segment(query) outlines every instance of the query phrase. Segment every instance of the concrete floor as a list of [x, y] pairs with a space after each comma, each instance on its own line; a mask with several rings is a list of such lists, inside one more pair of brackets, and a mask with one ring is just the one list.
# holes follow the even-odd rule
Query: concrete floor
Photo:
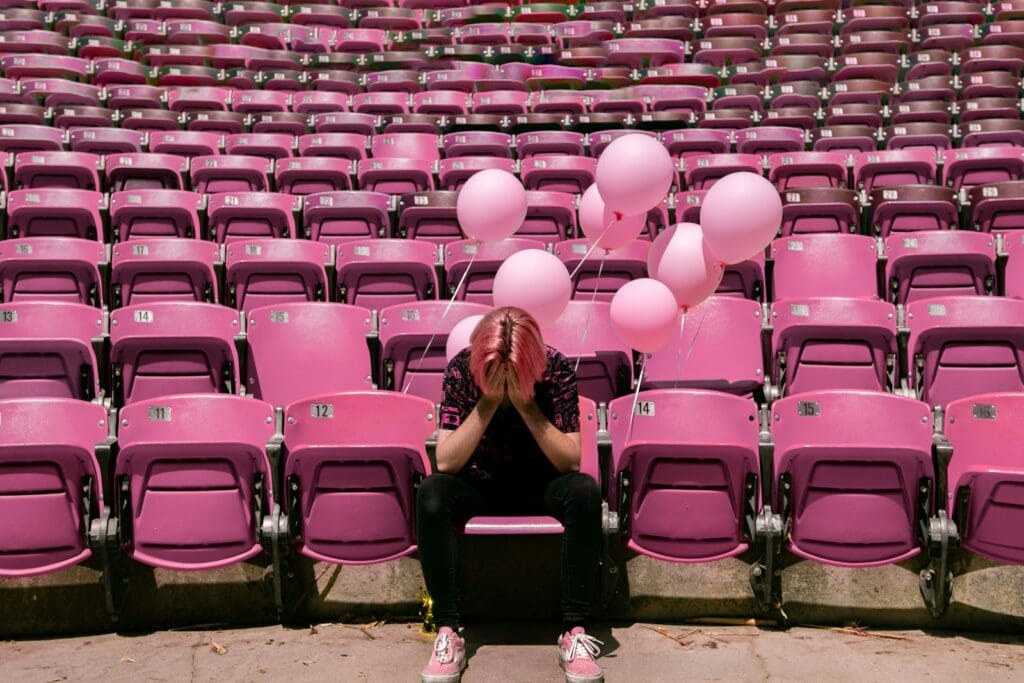
[[[747, 681], [965, 681], [1024, 681], [1024, 636], [908, 631], [796, 628], [786, 631], [763, 630], [746, 625], [685, 624], [679, 625], [638, 624], [597, 628], [591, 632], [606, 642], [602, 659], [607, 681], [640, 682], [699, 680]], [[110, 634], [49, 640], [0, 642], [0, 681], [54, 683], [65, 681], [299, 681], [418, 681], [418, 673], [429, 654], [431, 639], [414, 624], [323, 625], [302, 629], [273, 627], [163, 631], [143, 634]], [[471, 626], [466, 629], [471, 658], [464, 682], [561, 682], [554, 645], [557, 627], [505, 624]]]

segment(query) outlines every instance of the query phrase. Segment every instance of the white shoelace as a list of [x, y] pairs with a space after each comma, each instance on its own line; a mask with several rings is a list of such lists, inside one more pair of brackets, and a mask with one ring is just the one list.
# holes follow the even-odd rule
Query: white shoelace
[[438, 635], [435, 641], [434, 648], [434, 655], [438, 662], [442, 664], [450, 663], [453, 660], [452, 635], [446, 632]]
[[571, 635], [571, 641], [568, 654], [565, 660], [570, 662], [579, 659], [587, 659], [592, 660], [600, 654], [600, 649], [599, 645], [605, 644], [596, 638], [585, 633], [577, 633]]

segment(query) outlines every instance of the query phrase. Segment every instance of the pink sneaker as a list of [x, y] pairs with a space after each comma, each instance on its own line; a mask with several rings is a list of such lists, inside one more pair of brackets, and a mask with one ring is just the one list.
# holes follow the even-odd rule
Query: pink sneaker
[[561, 635], [559, 642], [559, 663], [565, 674], [566, 683], [603, 683], [604, 678], [602, 669], [594, 659], [601, 653], [598, 646], [604, 643], [585, 633], [582, 627], [577, 627]]
[[432, 656], [428, 664], [421, 673], [421, 683], [459, 683], [462, 672], [466, 666], [465, 640], [448, 627], [441, 627], [435, 639]]

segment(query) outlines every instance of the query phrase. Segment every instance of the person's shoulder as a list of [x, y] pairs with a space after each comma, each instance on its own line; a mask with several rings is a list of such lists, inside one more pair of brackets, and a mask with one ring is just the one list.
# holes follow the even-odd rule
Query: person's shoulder
[[555, 372], [562, 373], [566, 371], [573, 372], [573, 364], [571, 360], [560, 351], [549, 345], [546, 346], [547, 356], [547, 368], [549, 372]]
[[452, 357], [448, 363], [448, 369], [456, 371], [460, 373], [468, 373], [470, 361], [470, 349], [467, 347]]

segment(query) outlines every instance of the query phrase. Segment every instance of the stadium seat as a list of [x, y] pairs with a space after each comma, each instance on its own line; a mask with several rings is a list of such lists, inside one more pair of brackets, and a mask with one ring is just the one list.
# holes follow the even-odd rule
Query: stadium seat
[[303, 204], [303, 229], [306, 238], [336, 245], [346, 241], [388, 236], [391, 231], [391, 200], [387, 194], [356, 191], [318, 193], [305, 196]]
[[388, 306], [436, 298], [438, 290], [436, 267], [439, 261], [439, 247], [431, 242], [399, 239], [348, 240], [337, 244], [335, 258], [337, 301], [378, 311]]
[[821, 234], [779, 238], [772, 243], [771, 252], [775, 265], [773, 273], [773, 301], [780, 301], [791, 298], [826, 297], [879, 298], [877, 269], [878, 247], [874, 239], [863, 235]]
[[961, 231], [927, 231], [903, 236], [889, 236], [884, 243], [885, 271], [890, 300], [899, 304], [935, 297], [983, 295], [995, 291], [995, 238], [991, 235]]
[[91, 400], [100, 396], [99, 367], [96, 350], [101, 344], [106, 331], [102, 314], [94, 307], [62, 301], [0, 303], [0, 319], [6, 321], [0, 328], [0, 398], [67, 398]]
[[480, 171], [488, 169], [499, 169], [513, 174], [517, 171], [515, 162], [509, 158], [490, 156], [462, 156], [443, 159], [438, 162], [438, 172], [439, 186], [445, 190], [459, 190], [471, 176]]
[[91, 127], [82, 127], [69, 130], [69, 145], [70, 151], [103, 155], [141, 153], [143, 145], [144, 135], [137, 131], [113, 128]]
[[527, 200], [527, 215], [522, 225], [515, 234], [518, 237], [540, 240], [549, 245], [571, 238], [576, 234], [577, 218], [575, 196], [566, 192], [543, 191], [528, 191], [526, 192]]
[[881, 301], [846, 298], [791, 298], [772, 304], [770, 316], [772, 331], [772, 381], [780, 396], [830, 389], [889, 391], [897, 387], [897, 323], [895, 306]]
[[112, 296], [111, 307], [139, 305], [164, 301], [189, 301], [215, 303], [219, 302], [218, 279], [214, 266], [221, 259], [219, 246], [203, 240], [164, 238], [139, 238], [123, 244], [115, 244], [112, 249], [110, 285]]
[[717, 154], [688, 157], [685, 161], [683, 168], [683, 174], [687, 190], [709, 190], [715, 182], [728, 174], [736, 172], [750, 172], [761, 176], [763, 170], [761, 158], [755, 155], [745, 154]]
[[190, 184], [200, 194], [209, 194], [221, 192], [265, 192], [270, 190], [269, 177], [274, 164], [271, 160], [252, 156], [232, 155], [203, 155], [194, 157], [190, 161]]
[[150, 566], [181, 571], [213, 569], [245, 561], [261, 553], [260, 532], [264, 514], [273, 510], [272, 472], [266, 449], [275, 432], [273, 407], [261, 401], [235, 396], [191, 394], [175, 396], [160, 396], [124, 407], [120, 414], [115, 484], [121, 541], [129, 557]]
[[978, 394], [1005, 391], [1024, 392], [1024, 380], [1021, 373], [1024, 344], [1024, 301], [1009, 298], [956, 296], [911, 302], [906, 309], [906, 324], [909, 329], [906, 363], [910, 386], [919, 398], [930, 405], [944, 406], [954, 400]]
[[957, 195], [953, 190], [933, 185], [909, 185], [877, 189], [870, 194], [871, 225], [874, 233], [884, 238], [895, 232], [902, 233], [929, 230], [948, 230], [957, 228], [959, 223]]
[[973, 229], [993, 233], [1005, 233], [1024, 228], [1024, 182], [1017, 181], [1006, 183], [997, 183], [989, 185], [978, 185], [971, 188], [968, 195], [970, 211], [970, 224]]
[[112, 397], [118, 406], [172, 394], [217, 393], [237, 393], [239, 389], [239, 366], [235, 340], [242, 328], [237, 311], [213, 304], [176, 301], [160, 301], [120, 308], [111, 312], [110, 357]]
[[512, 237], [496, 242], [480, 242], [468, 239], [449, 242], [444, 245], [444, 260], [446, 285], [445, 298], [455, 297], [457, 301], [466, 301], [493, 306], [492, 288], [495, 274], [505, 259], [512, 254], [527, 249], [544, 249], [545, 245], [540, 241], [516, 237]]
[[597, 160], [589, 157], [554, 154], [538, 154], [520, 161], [520, 176], [525, 188], [530, 191], [562, 192], [572, 194], [580, 194], [594, 182]]
[[81, 152], [64, 152], [40, 151], [15, 155], [14, 166], [14, 188], [21, 189], [56, 188], [66, 188], [96, 191], [100, 189], [99, 171], [101, 158], [97, 155]]
[[465, 317], [486, 314], [491, 307], [468, 302], [418, 301], [385, 307], [379, 313], [379, 335], [381, 350], [381, 388], [423, 397], [435, 405], [442, 400], [442, 378], [447, 362], [445, 352], [447, 337], [455, 325]]
[[993, 147], [989, 146], [943, 151], [943, 175], [945, 184], [955, 190], [992, 183], [1000, 183], [1024, 179], [1024, 152], [1012, 147]]
[[558, 319], [544, 330], [544, 340], [550, 346], [560, 351], [575, 363], [578, 358], [577, 377], [580, 394], [598, 403], [611, 401], [615, 397], [629, 393], [633, 383], [633, 361], [632, 350], [621, 341], [611, 324], [609, 311], [610, 302], [569, 301], [567, 309]]
[[[415, 552], [414, 505], [416, 483], [431, 470], [424, 445], [435, 424], [433, 404], [421, 398], [389, 391], [355, 391], [306, 397], [286, 407], [284, 437], [287, 454], [283, 469], [288, 492], [283, 506], [301, 539], [299, 553], [319, 561], [358, 565], [389, 561]], [[373, 426], [372, 415], [389, 415], [393, 427], [385, 432]]]
[[[609, 494], [610, 504], [618, 510], [629, 550], [664, 561], [697, 563], [722, 559], [743, 553], [753, 544], [752, 531], [758, 508], [758, 484], [759, 480], [757, 408], [753, 401], [721, 393], [701, 390], [661, 389], [618, 398], [609, 405], [609, 428], [612, 444], [612, 477]], [[699, 413], [701, 420], [689, 419]]]
[[[0, 480], [4, 482], [0, 497], [0, 507], [8, 518], [19, 522], [9, 525], [0, 536], [0, 577], [21, 578], [51, 573], [87, 561], [93, 554], [88, 540], [91, 524], [107, 509], [103, 494], [103, 472], [95, 452], [102, 447], [109, 450], [107, 413], [102, 405], [63, 398], [50, 397], [0, 400], [0, 419], [5, 427], [0, 432]], [[55, 410], [60, 420], [52, 420]]]
[[207, 196], [207, 209], [210, 237], [221, 244], [243, 239], [266, 238], [295, 238], [295, 216], [301, 207], [302, 198], [276, 193], [244, 192], [230, 193], [225, 192]]
[[442, 246], [463, 237], [456, 213], [457, 191], [437, 191], [402, 195], [398, 202], [398, 221], [394, 237], [429, 241]]
[[105, 248], [95, 241], [56, 237], [44, 237], [0, 241], [0, 298], [5, 302], [44, 301], [65, 301], [99, 307], [104, 304], [104, 288], [98, 265], [106, 260]]
[[188, 171], [189, 161], [186, 157], [168, 154], [141, 153], [109, 155], [104, 158], [104, 171], [108, 188], [112, 191], [155, 189], [165, 189], [180, 190], [185, 189], [184, 179]]
[[331, 249], [329, 245], [304, 240], [286, 239], [258, 239], [232, 242], [225, 247], [225, 303], [247, 313], [257, 307], [296, 301], [326, 301], [329, 288], [326, 268], [331, 265]]
[[838, 188], [847, 186], [847, 166], [846, 155], [840, 152], [801, 152], [791, 153], [787, 152], [769, 155], [768, 160], [768, 177], [780, 192], [797, 188], [821, 187]]
[[105, 196], [95, 191], [59, 188], [10, 191], [7, 195], [7, 217], [6, 238], [39, 237], [74, 237], [105, 242], [104, 224], [100, 213], [105, 207]]
[[643, 240], [637, 240], [619, 249], [609, 251], [601, 248], [591, 249], [592, 244], [589, 239], [582, 238], [555, 243], [553, 251], [565, 264], [572, 277], [573, 287], [573, 299], [610, 301], [615, 292], [624, 284], [634, 279], [647, 276], [646, 269], [647, 256], [650, 249], [650, 242]]
[[854, 181], [856, 187], [870, 193], [874, 188], [910, 184], [930, 184], [936, 182], [936, 159], [934, 150], [927, 149], [909, 149], [862, 153], [854, 155]]
[[203, 207], [203, 197], [199, 194], [177, 190], [154, 189], [115, 192], [110, 195], [110, 220], [114, 240], [121, 241], [149, 237], [171, 237], [192, 238], [203, 236], [198, 211]]
[[839, 188], [817, 187], [788, 189], [780, 195], [783, 201], [783, 218], [780, 232], [782, 236], [789, 236], [819, 233], [854, 233], [859, 230], [860, 218], [860, 205], [856, 191]]

